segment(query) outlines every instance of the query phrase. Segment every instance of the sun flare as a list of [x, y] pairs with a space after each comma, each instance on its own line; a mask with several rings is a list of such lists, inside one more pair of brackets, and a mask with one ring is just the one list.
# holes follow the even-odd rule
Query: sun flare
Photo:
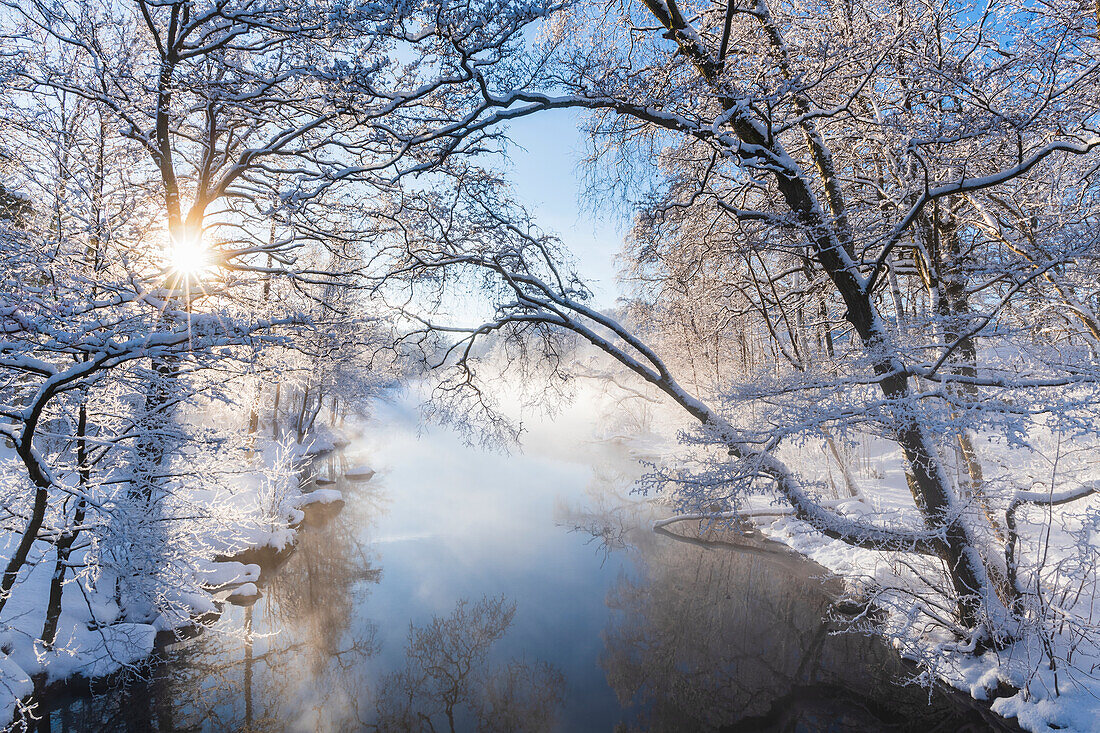
[[168, 264], [172, 271], [178, 274], [190, 277], [202, 276], [213, 265], [213, 259], [209, 248], [203, 243], [201, 235], [189, 232], [173, 239], [168, 252]]

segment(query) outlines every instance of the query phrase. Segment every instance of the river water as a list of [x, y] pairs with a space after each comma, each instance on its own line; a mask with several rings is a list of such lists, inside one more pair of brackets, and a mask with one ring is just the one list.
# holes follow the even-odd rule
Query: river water
[[[277, 572], [267, 574], [262, 598], [251, 607], [229, 606], [212, 630], [165, 648], [162, 660], [131, 679], [42, 700], [41, 731], [193, 731], [516, 730], [595, 731], [985, 731], [995, 726], [960, 698], [900, 683], [911, 672], [880, 641], [852, 634], [835, 634], [836, 625], [823, 621], [831, 604], [823, 569], [757, 537], [716, 545], [649, 529], [655, 509], [629, 489], [645, 467], [623, 442], [591, 440], [592, 425], [577, 417], [534, 426], [522, 454], [479, 450], [441, 427], [419, 435], [415, 412], [407, 403], [380, 405], [368, 437], [316, 465], [321, 476], [335, 478], [347, 501], [344, 511], [324, 525], [304, 528], [297, 550]], [[342, 479], [345, 468], [362, 461], [379, 471], [368, 483]]]

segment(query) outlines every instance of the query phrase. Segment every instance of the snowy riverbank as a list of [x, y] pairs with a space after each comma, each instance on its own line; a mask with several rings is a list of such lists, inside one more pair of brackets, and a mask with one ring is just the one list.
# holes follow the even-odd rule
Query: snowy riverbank
[[[1014, 718], [1023, 729], [1037, 733], [1064, 731], [1091, 733], [1100, 730], [1100, 681], [1094, 674], [1100, 651], [1090, 639], [1077, 636], [1069, 629], [1048, 639], [1058, 660], [1053, 667], [1041, 641], [1032, 638], [978, 654], [929, 621], [921, 601], [913, 600], [927, 594], [916, 573], [908, 572], [900, 562], [881, 553], [852, 547], [821, 536], [804, 523], [788, 516], [758, 521], [763, 534], [792, 548], [842, 577], [854, 597], [870, 600], [887, 614], [878, 632], [885, 634], [903, 656], [920, 664], [925, 673], [979, 700], [989, 702], [993, 711], [1006, 718]], [[1066, 512], [1049, 516], [1046, 521], [1024, 522], [1020, 532], [1041, 547], [1040, 536], [1048, 532], [1069, 533], [1077, 522]], [[1081, 594], [1062, 611], [1088, 622], [1096, 618], [1100, 607], [1091, 591]], [[874, 509], [857, 500], [840, 506], [841, 511], [866, 515], [887, 511], [900, 511], [901, 500], [892, 506]], [[1046, 561], [1053, 565], [1073, 561], [1069, 553], [1058, 553], [1060, 545], [1052, 541]], [[1096, 512], [1100, 504], [1094, 497], [1087, 508]], [[888, 591], [881, 590], [886, 583], [896, 588]], [[1060, 663], [1067, 660], [1073, 664], [1067, 668]]]
[[[764, 483], [750, 488], [713, 483], [705, 496], [686, 483], [680, 496], [654, 476], [676, 475], [685, 464], [706, 465], [714, 456], [689, 442], [693, 424], [681, 413], [651, 400], [619, 401], [614, 392], [585, 391], [582, 402], [597, 419], [594, 439], [621, 443], [649, 469], [637, 487], [671, 513], [655, 525], [673, 525], [676, 533], [704, 535], [708, 528], [735, 531], [739, 521], [750, 520], [766, 535], [821, 565], [844, 581], [849, 608], [873, 606], [879, 610], [855, 621], [863, 631], [883, 635], [902, 656], [920, 665], [912, 682], [928, 684], [934, 678], [990, 706], [994, 712], [1030, 731], [1100, 732], [1100, 597], [1100, 538], [1092, 528], [1100, 512], [1100, 493], [1066, 504], [1022, 504], [1013, 511], [1020, 549], [1017, 569], [1020, 587], [1031, 590], [1040, 577], [1042, 593], [1031, 591], [1025, 602], [1044, 602], [1046, 614], [1031, 607], [1021, 623], [1021, 641], [977, 654], [965, 638], [950, 632], [952, 601], [943, 594], [943, 567], [935, 556], [864, 549], [830, 538], [794, 516], [791, 508]], [[777, 456], [811, 487], [823, 508], [871, 525], [920, 526], [922, 520], [907, 485], [902, 457], [896, 445], [884, 439], [854, 434], [842, 449], [847, 466], [839, 467], [836, 454], [814, 441], [780, 448]], [[1002, 493], [988, 511], [1005, 515], [1004, 486], [1023, 486], [1029, 495], [1045, 494], [1053, 477], [1058, 486], [1088, 486], [1100, 477], [1087, 451], [1037, 430], [1028, 437], [1032, 461], [993, 436], [983, 436], [982, 453], [987, 466], [986, 479]], [[1053, 466], [1045, 460], [1048, 455], [1061, 456]], [[964, 466], [951, 466], [963, 475]]]
[[[130, 578], [110, 571], [103, 548], [90, 543], [71, 555], [72, 576], [65, 580], [55, 644], [47, 649], [40, 640], [55, 564], [52, 543], [39, 539], [0, 618], [0, 717], [6, 722], [26, 707], [25, 699], [37, 689], [80, 679], [102, 678], [142, 662], [161, 644], [217, 618], [223, 603], [249, 603], [256, 600], [265, 566], [276, 564], [294, 548], [300, 527], [309, 514], [329, 514], [343, 505], [340, 491], [321, 487], [310, 466], [314, 459], [347, 444], [347, 436], [323, 428], [304, 443], [261, 441], [249, 465], [233, 474], [233, 480], [216, 488], [197, 489], [185, 497], [172, 496], [173, 532], [159, 552], [165, 560], [150, 577], [137, 577], [141, 568], [133, 568]], [[17, 538], [11, 537], [0, 551], [7, 558]], [[14, 472], [19, 469], [5, 456], [4, 469]], [[191, 515], [186, 522], [178, 521], [182, 507]], [[109, 499], [121, 503], [121, 495]]]
[[[680, 514], [679, 531], [729, 528], [731, 520], [750, 519], [764, 535], [786, 545], [838, 575], [844, 581], [850, 599], [865, 607], [868, 602], [883, 613], [868, 614], [863, 627], [885, 636], [903, 656], [921, 665], [913, 683], [927, 683], [933, 678], [990, 705], [993, 711], [1036, 733], [1059, 731], [1100, 732], [1100, 649], [1092, 632], [1100, 615], [1095, 559], [1100, 550], [1100, 539], [1087, 530], [1090, 518], [1100, 511], [1100, 496], [1095, 495], [1070, 505], [1031, 508], [1017, 516], [1020, 545], [1032, 549], [1020, 559], [1020, 577], [1038, 575], [1063, 592], [1046, 602], [1066, 622], [1038, 639], [1034, 633], [1006, 647], [980, 653], [946, 631], [936, 614], [951, 602], [929, 587], [926, 579], [937, 571], [935, 560], [859, 548], [825, 536], [797, 518], [773, 495], [755, 495], [736, 508], [720, 504], [708, 518]], [[822, 452], [789, 450], [784, 459], [823, 486], [834, 488], [841, 497], [823, 502], [841, 515], [869, 521], [920, 522], [905, 480], [901, 457], [883, 441], [873, 441], [866, 450], [870, 455], [862, 461], [869, 469], [854, 477], [862, 486], [861, 497], [847, 497], [838, 472]], [[648, 460], [667, 460], [676, 453], [675, 442], [652, 435], [636, 441], [639, 455]]]

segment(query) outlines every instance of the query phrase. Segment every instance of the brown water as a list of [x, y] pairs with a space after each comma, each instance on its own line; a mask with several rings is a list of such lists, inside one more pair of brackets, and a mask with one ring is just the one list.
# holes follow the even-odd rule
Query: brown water
[[337, 481], [347, 500], [345, 510], [328, 524], [304, 529], [297, 552], [263, 583], [263, 598], [250, 608], [228, 607], [215, 627], [194, 639], [169, 645], [158, 662], [139, 674], [77, 694], [54, 694], [42, 700], [40, 731], [300, 731], [411, 730], [703, 731], [986, 731], [996, 725], [962, 699], [899, 683], [911, 670], [875, 638], [834, 633], [838, 625], [826, 621], [831, 597], [823, 569], [759, 538], [738, 539], [735, 544], [706, 544], [650, 529], [651, 507], [628, 492], [640, 466], [622, 445], [576, 445], [576, 425], [553, 428], [540, 449], [510, 456], [471, 449], [442, 429], [418, 439], [408, 408], [382, 408], [376, 436], [318, 469], [339, 476], [341, 463], [366, 459], [381, 472], [368, 483]]

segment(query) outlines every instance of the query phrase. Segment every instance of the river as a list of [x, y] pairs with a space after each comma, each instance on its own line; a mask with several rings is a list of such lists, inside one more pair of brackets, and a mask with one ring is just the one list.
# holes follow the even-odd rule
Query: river
[[[315, 467], [345, 493], [346, 507], [335, 519], [303, 530], [297, 550], [279, 570], [266, 574], [262, 598], [251, 607], [228, 606], [212, 630], [168, 646], [157, 663], [130, 678], [44, 699], [40, 731], [293, 731], [530, 729], [565, 731], [979, 731], [997, 725], [961, 697], [901, 684], [912, 673], [880, 640], [837, 631], [827, 620], [831, 592], [824, 569], [756, 536], [716, 545], [650, 529], [655, 507], [629, 490], [645, 467], [623, 442], [591, 440], [591, 426], [576, 415], [534, 426], [522, 452], [481, 451], [442, 427], [419, 434], [414, 408], [407, 402], [380, 405], [366, 437]], [[348, 481], [342, 471], [364, 461], [379, 471], [369, 482]]]

